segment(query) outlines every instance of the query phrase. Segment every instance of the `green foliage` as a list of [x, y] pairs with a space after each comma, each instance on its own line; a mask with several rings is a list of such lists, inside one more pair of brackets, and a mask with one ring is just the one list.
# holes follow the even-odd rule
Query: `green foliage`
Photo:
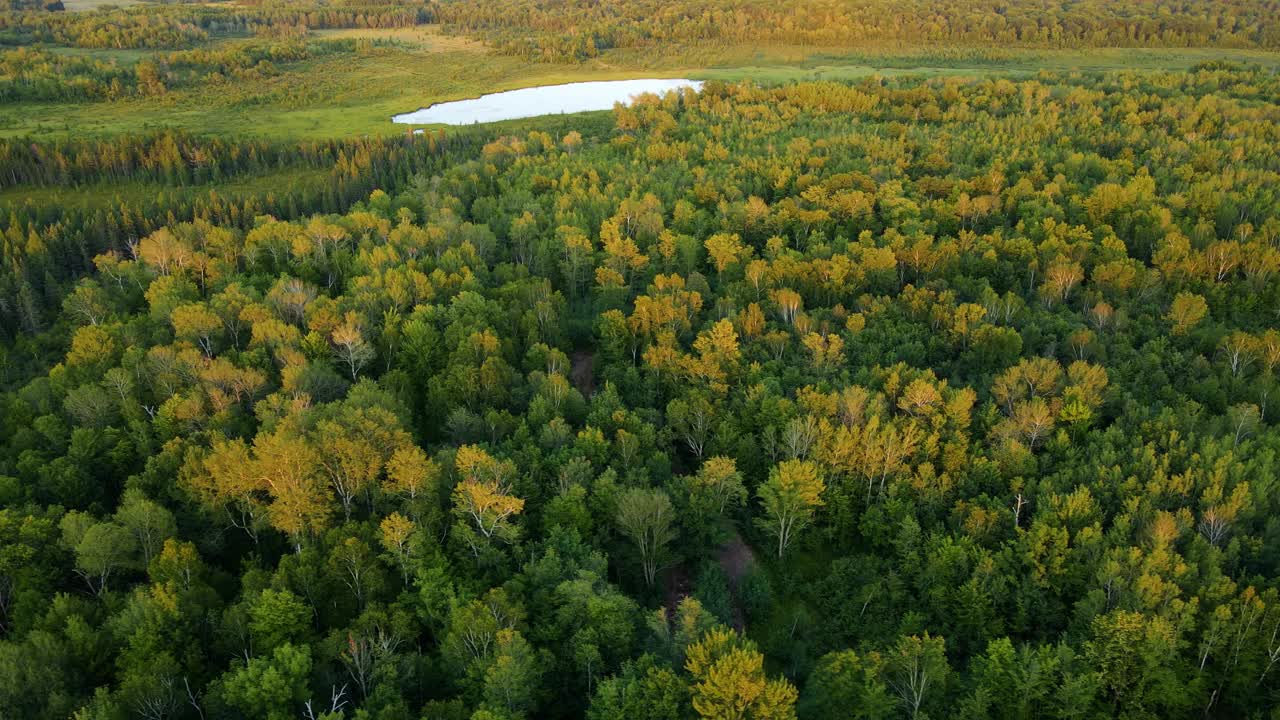
[[[1267, 67], [1210, 62], [1185, 71], [1008, 73], [1005, 49], [973, 50], [982, 78], [917, 74], [766, 85], [717, 83], [596, 114], [405, 138], [283, 143], [172, 132], [0, 145], [7, 210], [0, 238], [0, 715], [36, 718], [802, 718], [1265, 717], [1280, 691], [1280, 505], [1275, 371], [1280, 364], [1276, 74]], [[750, 36], [812, 48], [857, 28], [891, 37], [1015, 45], [1275, 45], [1274, 27], [1249, 0], [1191, 10], [1162, 2], [969, 8], [949, 3], [820, 3], [592, 4], [570, 29], [549, 26], [566, 4], [501, 3], [169, 6], [65, 16], [35, 10], [1, 20], [7, 84], [54, 97], [95, 73], [148, 89], [120, 106], [183, 105], [230, 78], [291, 93], [290, 78], [399, 48], [304, 41], [301, 28], [390, 29], [442, 18], [523, 57], [587, 59], [593, 53], [700, 52]], [[470, 50], [484, 75], [523, 64]], [[131, 46], [203, 43], [165, 54]], [[109, 64], [96, 46], [129, 46]]]
[[294, 716], [296, 709], [308, 696], [308, 679], [313, 665], [309, 647], [285, 644], [276, 648], [269, 657], [256, 657], [228, 673], [223, 690], [226, 701], [246, 717], [264, 720], [280, 720]]

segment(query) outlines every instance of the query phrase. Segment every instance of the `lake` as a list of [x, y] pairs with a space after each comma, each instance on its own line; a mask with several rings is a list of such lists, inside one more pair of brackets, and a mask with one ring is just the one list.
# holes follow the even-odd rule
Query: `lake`
[[394, 123], [462, 125], [531, 117], [542, 115], [611, 109], [617, 102], [628, 103], [637, 95], [645, 93], [659, 94], [684, 88], [702, 89], [702, 81], [682, 79], [640, 79], [615, 81], [594, 81], [534, 87], [483, 95], [478, 98], [436, 104], [413, 112], [392, 116]]

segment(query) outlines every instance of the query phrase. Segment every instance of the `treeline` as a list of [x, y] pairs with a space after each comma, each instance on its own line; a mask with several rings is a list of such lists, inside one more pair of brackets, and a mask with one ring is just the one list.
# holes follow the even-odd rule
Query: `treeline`
[[161, 95], [171, 89], [229, 82], [250, 82], [274, 76], [293, 63], [357, 50], [356, 40], [311, 40], [291, 38], [282, 40], [255, 40], [225, 45], [212, 49], [194, 49], [155, 54], [133, 63], [121, 63], [113, 59], [104, 60], [88, 56], [70, 55], [40, 48], [22, 48], [0, 51], [0, 101], [111, 100], [128, 97]]
[[1280, 47], [1274, 0], [1225, 0], [1209, 3], [1186, 0], [1143, 0], [1121, 4], [1103, 0], [980, 2], [917, 0], [794, 0], [630, 1], [542, 0], [372, 2], [368, 0], [351, 0], [320, 5], [302, 2], [268, 2], [221, 4], [180, 3], [80, 13], [34, 11], [0, 13], [0, 44], [56, 43], [89, 48], [189, 48], [213, 36], [240, 35], [291, 37], [315, 28], [400, 28], [429, 23], [445, 23], [454, 31], [483, 37], [502, 52], [542, 61], [580, 61], [611, 48], [633, 48], [673, 42], [779, 43], [824, 47], [847, 47], [890, 42], [926, 45], [1065, 47]]
[[1101, 0], [983, 2], [918, 0], [786, 0], [642, 1], [527, 0], [481, 3], [440, 0], [436, 15], [459, 32], [480, 34], [503, 52], [537, 60], [561, 62], [585, 59], [605, 49], [635, 47], [674, 42], [775, 43], [837, 47], [888, 42], [995, 46], [1016, 45], [1039, 47], [1173, 47], [1214, 46], [1274, 48], [1280, 45], [1280, 26], [1275, 22], [1276, 6], [1269, 0], [1226, 0], [1209, 4], [1184, 0], [1146, 0], [1118, 3]]
[[[1042, 74], [1026, 81], [902, 78], [761, 88], [717, 84], [616, 109], [608, 130], [523, 133], [459, 147], [393, 192], [374, 191], [343, 213], [163, 222], [120, 247], [106, 247], [63, 301], [59, 318], [16, 339], [59, 348], [56, 364], [0, 396], [0, 704], [21, 718], [529, 718], [1098, 718], [1264, 718], [1280, 704], [1280, 501], [1276, 413], [1280, 293], [1278, 76], [1258, 69], [1210, 64], [1188, 73]], [[349, 168], [353, 180], [390, 171], [377, 162]]]
[[398, 28], [433, 22], [435, 17], [432, 6], [424, 3], [384, 3], [360, 1], [319, 5], [310, 3], [228, 4], [185, 4], [153, 5], [80, 13], [22, 12], [0, 13], [0, 45], [24, 45], [36, 42], [59, 44], [85, 48], [116, 48], [177, 49], [194, 47], [214, 36], [239, 35], [290, 36], [314, 29], [341, 28]]
[[23, 45], [35, 42], [51, 43], [84, 48], [109, 48], [114, 49], [137, 48], [176, 48], [187, 47], [208, 39], [208, 33], [169, 10], [138, 10], [117, 9], [88, 13], [14, 12], [0, 14], [0, 45]]
[[61, 0], [5, 0], [0, 5], [0, 11], [26, 11], [35, 10], [60, 11], [64, 9], [63, 5]]
[[[247, 227], [261, 214], [293, 219], [312, 212], [341, 212], [377, 187], [399, 188], [417, 175], [445, 166], [451, 157], [467, 151], [479, 141], [478, 136], [466, 132], [450, 134], [288, 144], [192, 137], [175, 131], [109, 140], [76, 140], [45, 143], [0, 141], [5, 186], [21, 188], [57, 187], [103, 198], [98, 205], [54, 204], [18, 200], [0, 209], [0, 333], [8, 338], [47, 325], [60, 306], [66, 283], [92, 268], [92, 257], [104, 251], [126, 252], [138, 239], [171, 222], [201, 220], [231, 227]], [[320, 170], [317, 182], [289, 182], [237, 194], [218, 193], [220, 183]], [[121, 199], [136, 185], [153, 185], [160, 190], [141, 199]]]

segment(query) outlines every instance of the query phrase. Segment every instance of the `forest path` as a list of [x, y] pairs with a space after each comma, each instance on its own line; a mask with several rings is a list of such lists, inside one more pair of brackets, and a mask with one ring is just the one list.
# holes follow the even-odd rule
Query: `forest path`
[[570, 379], [585, 399], [589, 400], [594, 392], [594, 378], [593, 374], [594, 360], [594, 353], [589, 350], [576, 350], [571, 357], [571, 364]]
[[[742, 579], [746, 577], [756, 565], [754, 552], [738, 533], [734, 532], [733, 536], [717, 549], [715, 557], [727, 582], [730, 596], [729, 603], [731, 615], [728, 619], [731, 626], [739, 632], [745, 631], [745, 610], [740, 601], [739, 590]], [[682, 562], [665, 570], [662, 575], [663, 601], [669, 622], [674, 622], [676, 610], [682, 600], [696, 592], [695, 583], [688, 562]]]
[[731, 596], [733, 599], [731, 603], [732, 612], [731, 625], [741, 633], [745, 628], [745, 613], [741, 603], [739, 589], [741, 580], [751, 571], [755, 564], [754, 553], [736, 531], [732, 538], [719, 548], [718, 561], [728, 583]]

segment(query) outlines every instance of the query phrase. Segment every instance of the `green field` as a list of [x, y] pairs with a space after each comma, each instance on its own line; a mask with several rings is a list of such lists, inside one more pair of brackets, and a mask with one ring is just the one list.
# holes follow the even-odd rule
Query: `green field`
[[64, 0], [64, 5], [67, 11], [75, 12], [84, 11], [92, 11], [102, 9], [108, 7], [127, 7], [141, 4], [145, 0]]

